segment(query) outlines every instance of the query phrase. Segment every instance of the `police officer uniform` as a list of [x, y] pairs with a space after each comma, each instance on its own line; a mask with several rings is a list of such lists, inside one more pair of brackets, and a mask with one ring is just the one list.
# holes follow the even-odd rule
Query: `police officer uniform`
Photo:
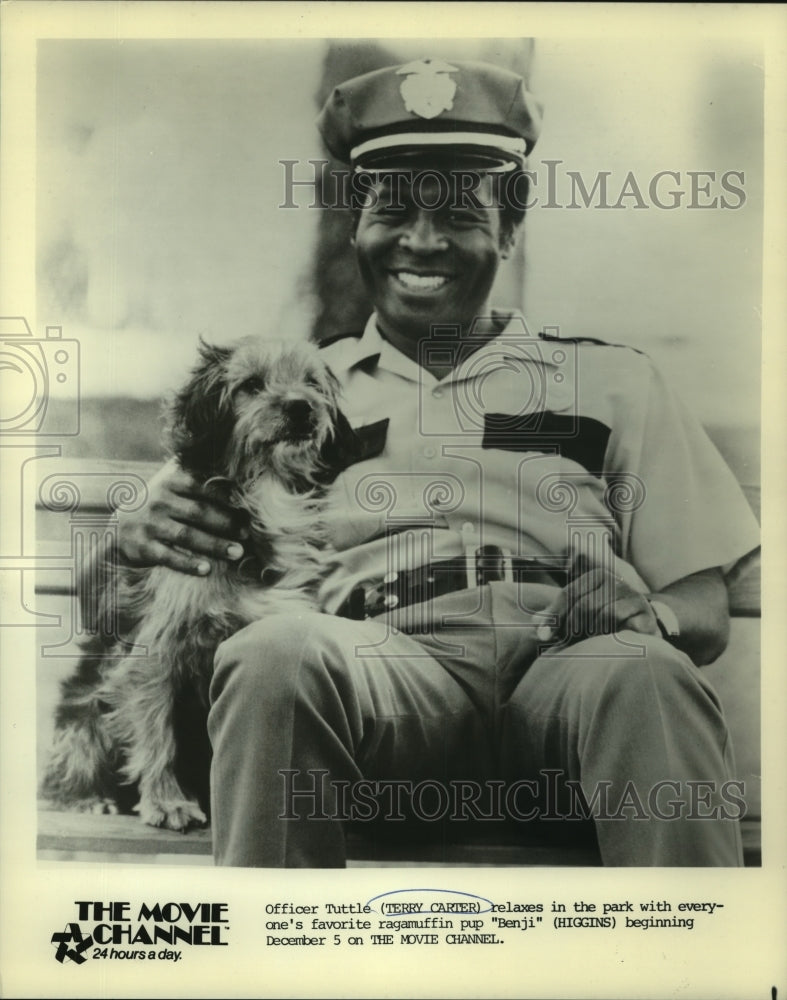
[[[213, 748], [212, 811], [217, 864], [259, 866], [331, 866], [344, 864], [344, 837], [334, 785], [369, 780], [523, 780], [553, 768], [578, 783], [589, 800], [606, 783], [620, 796], [629, 783], [643, 795], [660, 782], [672, 781], [679, 801], [692, 781], [712, 782], [714, 803], [732, 770], [732, 753], [719, 701], [696, 667], [665, 638], [624, 631], [557, 647], [544, 642], [546, 614], [577, 548], [595, 555], [644, 595], [712, 566], [732, 570], [759, 543], [756, 522], [731, 474], [697, 422], [685, 411], [646, 356], [629, 348], [533, 335], [519, 314], [486, 317], [497, 334], [448, 344], [437, 331], [421, 344], [422, 359], [449, 354], [450, 373], [440, 378], [384, 340], [373, 314], [362, 334], [343, 337], [324, 348], [325, 358], [342, 383], [344, 409], [361, 445], [330, 491], [329, 526], [333, 550], [321, 598], [327, 614], [284, 617], [249, 626], [217, 651], [209, 727]], [[330, 97], [318, 123], [330, 150], [357, 169], [401, 168], [416, 153], [461, 152], [464, 161], [498, 172], [520, 169], [539, 132], [540, 108], [517, 75], [479, 64], [427, 60], [371, 73], [342, 85]], [[597, 818], [595, 828], [603, 862], [614, 865], [739, 865], [741, 844], [735, 822], [691, 820], [684, 813], [670, 820], [653, 814], [643, 823]]]

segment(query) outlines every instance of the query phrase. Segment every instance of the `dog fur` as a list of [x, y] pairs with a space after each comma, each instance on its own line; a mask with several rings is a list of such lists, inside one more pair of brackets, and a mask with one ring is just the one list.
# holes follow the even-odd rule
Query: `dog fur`
[[245, 557], [239, 562], [215, 561], [208, 576], [191, 576], [165, 567], [120, 569], [116, 594], [116, 609], [122, 641], [102, 650], [102, 636], [92, 638], [74, 675], [64, 682], [55, 721], [55, 739], [42, 784], [42, 794], [58, 805], [103, 811], [127, 811], [138, 789], [138, 813], [145, 823], [181, 831], [207, 821], [209, 748], [205, 726], [214, 655], [218, 644], [247, 624], [280, 612], [316, 608], [316, 593], [327, 563], [322, 518], [324, 487], [339, 470], [343, 448], [352, 440], [352, 431], [338, 406], [338, 383], [313, 345], [247, 338], [229, 347], [200, 346], [199, 363], [170, 406], [170, 444], [178, 463], [204, 484], [204, 490], [233, 510], [245, 535]]

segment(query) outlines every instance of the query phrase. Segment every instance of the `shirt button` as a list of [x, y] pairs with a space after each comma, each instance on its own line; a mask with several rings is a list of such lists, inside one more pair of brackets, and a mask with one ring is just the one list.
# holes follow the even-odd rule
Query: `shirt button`
[[431, 459], [435, 457], [436, 451], [434, 447], [430, 446], [426, 446], [423, 450], [423, 454], [426, 458]]
[[432, 393], [434, 398], [438, 399], [442, 398], [444, 392], [441, 387], [434, 388]]

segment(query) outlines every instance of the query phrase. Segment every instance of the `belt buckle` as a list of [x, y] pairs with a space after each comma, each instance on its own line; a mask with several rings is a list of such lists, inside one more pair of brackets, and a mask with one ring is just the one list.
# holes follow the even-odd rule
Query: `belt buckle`
[[465, 567], [467, 587], [469, 590], [477, 585], [478, 568], [477, 561], [477, 551], [475, 546], [465, 545]]
[[514, 580], [511, 550], [497, 545], [484, 545], [475, 549], [472, 554], [472, 576], [471, 578], [470, 562], [468, 558], [468, 586], [479, 586], [496, 581], [510, 582]]
[[514, 578], [512, 560], [512, 553], [510, 549], [503, 547], [500, 548], [501, 555], [503, 578], [504, 582], [514, 582]]

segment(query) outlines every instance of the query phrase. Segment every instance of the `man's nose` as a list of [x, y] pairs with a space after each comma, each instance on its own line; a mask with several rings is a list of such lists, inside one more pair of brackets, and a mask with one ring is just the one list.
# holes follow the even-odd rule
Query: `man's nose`
[[434, 212], [420, 210], [409, 219], [400, 237], [400, 244], [416, 253], [426, 254], [444, 249], [447, 245], [447, 240], [439, 225]]

